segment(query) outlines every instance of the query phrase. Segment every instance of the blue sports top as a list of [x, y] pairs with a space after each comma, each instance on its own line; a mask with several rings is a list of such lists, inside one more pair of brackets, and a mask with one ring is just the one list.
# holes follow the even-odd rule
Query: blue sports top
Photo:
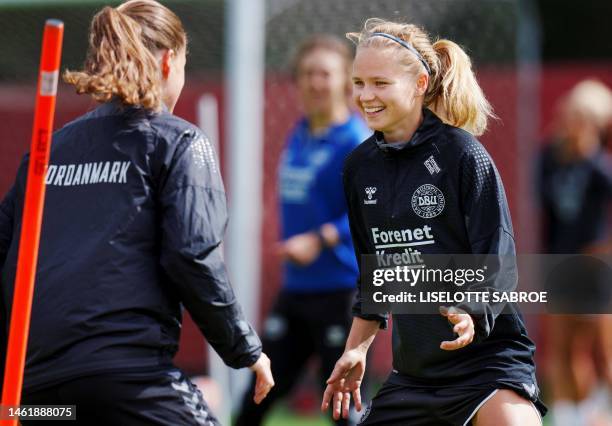
[[319, 229], [321, 225], [330, 222], [336, 226], [340, 236], [340, 243], [331, 249], [323, 249], [319, 257], [311, 264], [305, 267], [286, 262], [283, 269], [283, 289], [292, 292], [319, 292], [355, 288], [358, 272], [348, 222], [346, 199], [344, 195], [341, 174], [344, 161], [349, 153], [372, 133], [357, 115], [351, 115], [347, 121], [341, 124], [332, 126], [323, 133], [318, 135], [311, 134], [306, 118], [299, 121], [287, 138], [287, 143], [279, 164], [279, 197], [281, 216], [281, 233], [283, 241], [297, 234]]

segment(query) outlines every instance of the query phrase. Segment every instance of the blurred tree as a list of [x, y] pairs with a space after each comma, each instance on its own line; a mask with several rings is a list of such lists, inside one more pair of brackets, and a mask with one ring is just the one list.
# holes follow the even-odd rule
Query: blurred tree
[[[61, 19], [65, 25], [65, 36], [62, 57], [62, 68], [80, 68], [84, 60], [87, 43], [88, 26], [94, 13], [104, 5], [117, 5], [120, 1], [87, 0], [45, 0], [44, 2], [36, 0], [0, 0], [0, 25], [2, 29], [2, 42], [0, 46], [0, 81], [21, 82], [30, 82], [35, 78], [38, 67], [40, 44], [44, 22], [49, 18]], [[189, 37], [187, 72], [222, 71], [224, 60], [224, 22], [225, 4], [224, 0], [175, 0], [167, 2], [181, 18]]]

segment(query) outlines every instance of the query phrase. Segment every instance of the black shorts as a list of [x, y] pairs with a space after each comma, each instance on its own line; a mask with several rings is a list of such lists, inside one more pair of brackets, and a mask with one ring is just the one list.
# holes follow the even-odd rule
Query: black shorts
[[494, 383], [489, 386], [460, 386], [455, 385], [451, 387], [433, 386], [424, 387], [407, 385], [396, 379], [394, 373], [387, 380], [362, 415], [359, 425], [368, 426], [460, 426], [471, 425], [471, 421], [480, 407], [500, 389], [510, 389], [533, 403], [534, 407], [541, 417], [546, 413], [546, 408], [537, 396], [531, 396], [524, 390], [520, 384], [514, 385], [507, 383]]
[[[220, 426], [219, 422], [211, 413], [200, 392], [179, 369], [134, 373], [118, 373], [90, 376], [68, 381], [51, 387], [24, 394], [22, 398], [22, 405], [76, 405], [76, 421], [49, 421], [49, 426], [58, 426], [64, 424], [68, 426], [87, 425], [141, 426], [156, 425], [164, 426], [189, 425]], [[23, 425], [43, 426], [46, 421], [23, 421]]]

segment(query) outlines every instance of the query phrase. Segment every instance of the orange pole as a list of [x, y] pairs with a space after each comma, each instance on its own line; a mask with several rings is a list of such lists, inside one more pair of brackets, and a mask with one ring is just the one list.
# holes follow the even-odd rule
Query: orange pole
[[[32, 136], [20, 242], [9, 334], [2, 398], [2, 408], [20, 405], [33, 294], [45, 193], [45, 175], [49, 160], [51, 139], [55, 107], [64, 26], [62, 21], [50, 19], [46, 21], [44, 30]], [[7, 425], [17, 425], [17, 419], [1, 422]]]

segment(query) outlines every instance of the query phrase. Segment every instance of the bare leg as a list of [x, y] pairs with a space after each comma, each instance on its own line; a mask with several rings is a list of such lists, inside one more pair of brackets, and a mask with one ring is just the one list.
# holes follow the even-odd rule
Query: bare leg
[[598, 341], [600, 349], [601, 363], [601, 373], [600, 375], [606, 385], [612, 390], [612, 314], [603, 314], [598, 317], [599, 323], [598, 332]]
[[531, 402], [512, 391], [507, 389], [500, 389], [479, 409], [473, 420], [474, 426], [542, 426], [541, 418], [536, 408]]
[[585, 399], [596, 386], [597, 382], [597, 375], [594, 357], [594, 353], [597, 329], [597, 321], [591, 318], [574, 315], [561, 315], [551, 318], [549, 325], [549, 332], [551, 336], [551, 345], [549, 350], [552, 366], [550, 380], [554, 401], [565, 401], [577, 403]]

